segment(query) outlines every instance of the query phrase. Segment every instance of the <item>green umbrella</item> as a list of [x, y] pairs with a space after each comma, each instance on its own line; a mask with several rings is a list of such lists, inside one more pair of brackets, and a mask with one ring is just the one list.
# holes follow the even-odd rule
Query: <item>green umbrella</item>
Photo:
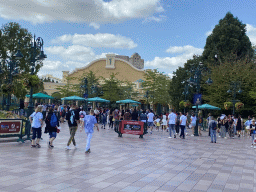
[[79, 101], [83, 101], [86, 99], [78, 96], [69, 96], [71, 97], [65, 97], [60, 99], [63, 100], [68, 100]]
[[[203, 105], [198, 105], [198, 109], [205, 109], [216, 110], [220, 110], [222, 109], [208, 104], [201, 104]], [[196, 106], [191, 107], [194, 108], [196, 108]]]
[[90, 98], [86, 99], [87, 101], [92, 102], [97, 102], [106, 103], [110, 103], [110, 101], [105, 99], [103, 99], [99, 97], [93, 97], [95, 98]]
[[142, 104], [140, 102], [129, 99], [125, 99], [127, 100], [121, 100], [115, 102], [117, 103], [131, 103]]
[[[47, 95], [43, 93], [35, 93], [37, 94], [33, 94], [32, 97], [32, 98], [45, 99], [53, 99], [54, 97]], [[26, 95], [26, 97], [30, 97], [30, 95]]]

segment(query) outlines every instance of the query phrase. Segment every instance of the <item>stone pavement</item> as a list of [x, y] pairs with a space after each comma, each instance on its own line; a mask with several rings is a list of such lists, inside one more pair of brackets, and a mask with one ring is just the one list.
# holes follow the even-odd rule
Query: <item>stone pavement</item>
[[139, 139], [138, 136], [124, 134], [122, 138], [117, 137], [117, 133], [112, 130], [104, 129], [94, 133], [91, 144], [91, 154], [85, 154], [84, 150], [86, 142], [86, 136], [84, 132], [77, 131], [76, 138], [79, 148], [66, 151], [65, 147], [69, 136], [67, 124], [64, 124], [61, 131], [54, 143], [55, 148], [51, 149], [47, 148], [48, 135], [43, 133], [42, 148], [30, 148], [30, 142], [23, 143], [9, 142], [0, 142], [0, 192], [10, 191], [27, 192], [42, 191], [51, 192], [55, 191], [68, 192], [94, 192], [98, 191], [103, 192], [112, 192], [119, 191], [130, 192], [137, 191], [141, 192], [198, 191], [228, 191], [232, 192], [237, 191], [256, 191], [255, 156], [256, 149], [250, 148], [250, 139], [246, 138], [224, 139], [218, 138], [217, 143], [210, 143], [210, 139], [205, 131], [203, 137], [193, 137], [189, 136], [184, 140], [179, 138], [175, 139], [168, 139], [168, 132], [161, 132], [154, 131], [152, 135], [148, 134], [144, 136], [144, 139]]

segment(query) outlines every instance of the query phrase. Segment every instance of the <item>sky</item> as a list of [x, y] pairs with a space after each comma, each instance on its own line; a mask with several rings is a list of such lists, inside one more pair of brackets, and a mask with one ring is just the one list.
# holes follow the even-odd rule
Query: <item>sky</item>
[[17, 22], [37, 37], [43, 38], [44, 42], [44, 50], [47, 57], [38, 75], [50, 74], [58, 78], [62, 78], [62, 71], [72, 71], [76, 68], [81, 68], [96, 59], [104, 58], [107, 53], [112, 53], [130, 56], [136, 52], [144, 59], [145, 69], [156, 69], [170, 76], [179, 66], [183, 66], [194, 54], [200, 55], [203, 51], [207, 37], [218, 23], [220, 19], [224, 18], [227, 12], [231, 12], [236, 17], [247, 26], [247, 34], [251, 40], [252, 44], [256, 45], [256, 0], [250, 0], [153, 0], [47, 0], [0, 0], [0, 23], [3, 25], [9, 22]]

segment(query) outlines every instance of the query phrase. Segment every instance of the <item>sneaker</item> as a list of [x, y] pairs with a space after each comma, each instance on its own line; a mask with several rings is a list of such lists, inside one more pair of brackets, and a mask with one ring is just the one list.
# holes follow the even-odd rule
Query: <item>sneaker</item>
[[174, 138], [176, 138], [176, 135], [174, 135]]
[[31, 148], [36, 148], [36, 145], [31, 145]]
[[254, 149], [256, 149], [256, 146], [254, 146]]
[[224, 137], [224, 139], [227, 139], [227, 137]]
[[87, 149], [89, 150], [85, 151], [85, 153], [90, 153], [90, 149]]
[[186, 137], [188, 134], [189, 133], [186, 133]]
[[54, 146], [52, 145], [50, 145], [50, 148], [54, 148]]
[[51, 148], [50, 141], [48, 143], [48, 147]]
[[149, 133], [152, 134], [152, 131]]
[[70, 150], [71, 148], [68, 146], [65, 147], [66, 150]]
[[41, 145], [40, 144], [36, 144], [37, 149], [38, 148], [41, 148]]
[[171, 138], [173, 137], [169, 137], [167, 138]]
[[220, 138], [222, 136], [217, 136]]
[[190, 136], [195, 136], [193, 134]]
[[[251, 147], [253, 148], [254, 147], [252, 143]], [[31, 147], [32, 147], [32, 146], [31, 145]]]

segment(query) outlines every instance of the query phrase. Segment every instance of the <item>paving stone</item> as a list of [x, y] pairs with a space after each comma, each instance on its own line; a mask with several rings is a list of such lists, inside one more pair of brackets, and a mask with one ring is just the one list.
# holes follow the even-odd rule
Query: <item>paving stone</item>
[[71, 150], [66, 151], [64, 148], [69, 137], [68, 128], [67, 124], [61, 124], [62, 129], [54, 142], [54, 149], [47, 148], [48, 135], [44, 134], [41, 143], [42, 148], [30, 149], [31, 142], [27, 141], [21, 145], [14, 142], [0, 142], [0, 191], [17, 191], [21, 192], [44, 191], [50, 192], [55, 191], [69, 192], [96, 191], [108, 192], [123, 191], [157, 191], [155, 192], [186, 191], [256, 191], [256, 177], [254, 174], [256, 170], [255, 160], [256, 156], [250, 147], [250, 139], [246, 138], [225, 139], [219, 138], [216, 145], [211, 144], [207, 132], [203, 132], [203, 137], [193, 137], [187, 136], [185, 140], [179, 138], [170, 140], [167, 132], [159, 132], [153, 131], [152, 135], [146, 135], [141, 139], [134, 135], [124, 135], [120, 139], [112, 129], [101, 129], [100, 132], [94, 132], [91, 144], [91, 154], [84, 154], [84, 148], [86, 144], [86, 137], [85, 133], [77, 132], [75, 139], [80, 147], [76, 149], [71, 145]]

